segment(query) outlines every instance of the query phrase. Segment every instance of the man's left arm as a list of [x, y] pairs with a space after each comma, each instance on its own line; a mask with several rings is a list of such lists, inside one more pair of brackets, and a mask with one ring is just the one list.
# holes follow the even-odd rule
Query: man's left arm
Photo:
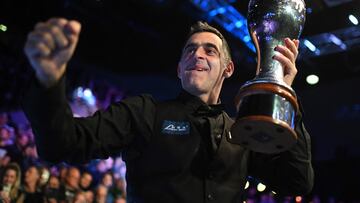
[[288, 195], [302, 195], [310, 193], [313, 187], [314, 177], [314, 173], [312, 165], [311, 148], [311, 143], [310, 136], [306, 129], [302, 120], [302, 115], [298, 114], [295, 130], [298, 137], [297, 143], [289, 150], [275, 155], [265, 154], [254, 152], [250, 152], [248, 171], [249, 169], [249, 175], [257, 178], [265, 184], [266, 184], [274, 191], [279, 194]]

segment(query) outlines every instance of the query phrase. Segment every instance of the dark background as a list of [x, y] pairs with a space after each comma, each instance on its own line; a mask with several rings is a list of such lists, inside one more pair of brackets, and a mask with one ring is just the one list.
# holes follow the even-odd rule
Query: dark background
[[[23, 47], [27, 34], [38, 21], [44, 21], [51, 17], [60, 16], [79, 20], [82, 24], [82, 30], [78, 46], [67, 73], [70, 89], [80, 85], [88, 85], [94, 81], [113, 84], [125, 90], [129, 96], [144, 92], [151, 93], [157, 98], [164, 99], [177, 95], [181, 86], [176, 76], [177, 62], [190, 25], [197, 20], [206, 20], [223, 32], [231, 47], [236, 69], [234, 76], [225, 83], [221, 99], [227, 104], [230, 115], [234, 115], [233, 98], [240, 86], [246, 81], [254, 77], [256, 65], [253, 52], [246, 48], [242, 41], [223, 29], [190, 1], [162, 0], [76, 0], [36, 1], [2, 0], [0, 4], [0, 23], [7, 26], [7, 32], [0, 32], [0, 107], [7, 111], [18, 110], [22, 92], [32, 72], [23, 53]], [[302, 45], [297, 63], [299, 72], [293, 86], [305, 109], [304, 121], [313, 139], [313, 156], [316, 173], [316, 180], [314, 192], [321, 194], [331, 194], [350, 197], [355, 196], [360, 187], [360, 146], [360, 32], [359, 25], [355, 26], [350, 23], [347, 16], [352, 13], [360, 20], [360, 0], [312, 0], [306, 1], [308, 12], [302, 39], [312, 39], [323, 52], [319, 56], [313, 55]], [[225, 1], [232, 5], [246, 17], [248, 1]], [[347, 45], [347, 49], [340, 49], [328, 40], [329, 34], [335, 34]], [[321, 81], [316, 85], [308, 85], [305, 81], [307, 74], [317, 74]]]

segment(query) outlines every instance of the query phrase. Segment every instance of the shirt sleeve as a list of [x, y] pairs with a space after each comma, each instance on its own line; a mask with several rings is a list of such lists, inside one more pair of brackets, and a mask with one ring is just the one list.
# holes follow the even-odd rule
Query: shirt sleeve
[[70, 107], [67, 102], [65, 92], [65, 78], [62, 78], [59, 83], [52, 87], [47, 89], [42, 87], [36, 79], [34, 79], [25, 93], [22, 106], [25, 114], [29, 120], [35, 136], [35, 141], [40, 158], [50, 162], [54, 162], [85, 163], [95, 158], [103, 159], [113, 155], [119, 154], [125, 147], [129, 146], [136, 135], [150, 136], [152, 131], [153, 121], [152, 116], [154, 115], [155, 107], [153, 98], [149, 95], [142, 95], [125, 99], [120, 102], [112, 104], [105, 110], [99, 110], [92, 116], [85, 118], [74, 118]]
[[311, 159], [311, 143], [310, 136], [305, 127], [303, 121], [303, 111], [301, 107], [301, 113], [297, 116], [295, 130], [298, 136], [297, 142], [290, 150], [274, 155], [265, 154], [253, 152], [250, 153], [249, 164], [249, 175], [260, 180], [260, 181], [268, 186], [278, 194], [285, 195], [302, 195], [310, 193], [313, 187], [314, 178], [314, 174]]

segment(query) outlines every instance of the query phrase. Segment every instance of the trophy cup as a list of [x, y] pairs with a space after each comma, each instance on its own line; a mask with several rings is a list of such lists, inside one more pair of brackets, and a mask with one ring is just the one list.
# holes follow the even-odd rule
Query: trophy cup
[[297, 140], [297, 135], [295, 131], [295, 116], [298, 114], [299, 108], [297, 101], [297, 97], [293, 89], [283, 81], [284, 74], [283, 69], [280, 63], [272, 58], [275, 54], [274, 48], [278, 45], [284, 45], [284, 39], [287, 37], [291, 39], [298, 39], [303, 29], [306, 12], [305, 4], [303, 0], [250, 0], [248, 7], [248, 29], [257, 50], [257, 68], [255, 78], [245, 83], [240, 89], [235, 99], [235, 103], [237, 110], [237, 118], [231, 130], [231, 142], [238, 144], [257, 152], [268, 153], [278, 153], [289, 149]]

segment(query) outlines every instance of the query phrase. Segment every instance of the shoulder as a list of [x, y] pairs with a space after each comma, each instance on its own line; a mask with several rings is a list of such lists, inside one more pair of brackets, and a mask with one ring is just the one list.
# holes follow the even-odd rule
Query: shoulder
[[120, 101], [122, 103], [134, 104], [145, 103], [156, 103], [156, 101], [152, 95], [148, 94], [140, 94], [140, 95], [128, 97]]
[[141, 94], [141, 95], [126, 97], [128, 98], [123, 99], [120, 101], [113, 103], [112, 107], [119, 108], [117, 107], [124, 108], [130, 110], [136, 110], [153, 109], [157, 103], [153, 96], [149, 94]]
[[235, 118], [231, 117], [224, 111], [223, 113], [225, 121], [229, 123], [230, 123], [231, 126], [235, 121]]

